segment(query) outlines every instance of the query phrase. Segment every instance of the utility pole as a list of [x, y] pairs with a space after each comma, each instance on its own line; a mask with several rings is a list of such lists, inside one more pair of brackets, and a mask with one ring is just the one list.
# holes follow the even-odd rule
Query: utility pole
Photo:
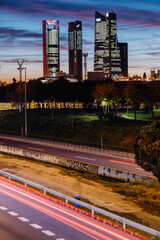
[[24, 68], [25, 72], [25, 137], [27, 137], [27, 94], [26, 81], [26, 68]]
[[16, 68], [19, 70], [20, 74], [20, 82], [22, 82], [22, 70], [23, 70], [22, 66], [24, 62], [24, 59], [17, 59], [17, 62], [19, 66], [19, 68]]
[[[16, 68], [19, 70], [20, 86], [20, 91], [21, 91], [22, 83], [22, 70], [24, 69], [25, 71], [25, 137], [27, 137], [27, 95], [26, 80], [26, 68], [24, 68], [22, 66], [25, 60], [23, 59], [17, 59], [17, 62], [19, 66], [19, 68]], [[22, 111], [22, 93], [21, 93], [20, 98], [20, 111]]]
[[18, 111], [22, 112], [22, 88], [21, 90], [22, 86], [22, 70], [23, 70], [22, 66], [24, 62], [24, 59], [17, 59], [17, 62], [19, 66], [19, 68], [16, 68], [19, 70], [19, 74], [20, 86], [20, 110]]
[[84, 64], [85, 76], [85, 81], [87, 78], [87, 61], [88, 53], [83, 53], [84, 60]]

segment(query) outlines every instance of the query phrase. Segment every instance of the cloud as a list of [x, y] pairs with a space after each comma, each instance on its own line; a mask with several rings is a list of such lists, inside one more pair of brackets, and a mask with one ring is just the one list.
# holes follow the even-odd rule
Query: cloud
[[83, 39], [83, 44], [86, 45], [93, 45], [95, 43], [92, 41], [90, 41], [86, 39]]
[[159, 12], [158, 12], [151, 10], [145, 10], [135, 9], [127, 8], [123, 8], [119, 11], [118, 18], [118, 22], [121, 23], [129, 25], [143, 26], [150, 27], [160, 27], [160, 17]]
[[[25, 64], [32, 63], [43, 63], [43, 60], [28, 60], [26, 61], [25, 59]], [[16, 63], [18, 62], [15, 60], [0, 60], [1, 63], [13, 63], [11, 64]]]
[[135, 65], [129, 65], [129, 69], [130, 68], [134, 69], [135, 67], [135, 69], [138, 68], [139, 68], [140, 70], [141, 66]]
[[60, 46], [60, 50], [63, 50], [68, 51], [68, 47]]
[[150, 56], [160, 56], [160, 52], [152, 52], [148, 53], [143, 53]]
[[77, 12], [79, 16], [84, 17], [84, 15], [86, 19], [87, 16], [91, 18], [90, 13], [94, 8], [92, 3], [90, 4], [85, 4], [85, 1], [82, 5], [82, 2], [73, 2], [65, 0], [54, 1], [46, 0], [33, 0], [35, 1], [27, 0], [29, 1], [23, 0], [8, 0], [6, 3], [6, 0], [1, 0], [0, 5], [1, 10], [11, 12], [17, 14], [24, 14], [32, 16], [40, 16], [44, 15], [44, 14], [49, 16], [51, 14], [55, 16], [62, 15], [73, 17], [77, 17]]
[[16, 38], [18, 37], [19, 38], [34, 38], [38, 39], [42, 38], [42, 34], [33, 32], [32, 31], [22, 30], [23, 29], [19, 30], [19, 29], [0, 27], [0, 39]]

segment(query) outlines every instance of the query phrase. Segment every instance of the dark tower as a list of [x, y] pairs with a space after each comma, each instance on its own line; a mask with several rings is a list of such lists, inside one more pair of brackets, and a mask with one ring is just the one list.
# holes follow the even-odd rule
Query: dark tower
[[74, 79], [75, 78], [79, 80], [82, 80], [82, 22], [80, 21], [76, 21], [74, 22], [70, 22], [68, 25], [68, 40], [69, 58], [69, 74], [74, 75]]
[[121, 60], [122, 76], [127, 77], [128, 77], [128, 43], [118, 43], [120, 50]]

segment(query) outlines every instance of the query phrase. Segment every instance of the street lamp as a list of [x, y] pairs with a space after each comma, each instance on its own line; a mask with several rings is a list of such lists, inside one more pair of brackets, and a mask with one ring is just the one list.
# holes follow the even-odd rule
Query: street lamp
[[[19, 66], [19, 68], [16, 68], [19, 70], [20, 74], [20, 86], [22, 83], [22, 70], [24, 69], [25, 71], [25, 137], [27, 137], [27, 96], [26, 81], [26, 68], [24, 68], [22, 66], [25, 61], [26, 61], [28, 60], [21, 59], [17, 59], [17, 62]], [[21, 98], [20, 101], [21, 102], [20, 111], [22, 111], [22, 97], [19, 98]], [[23, 133], [22, 134], [23, 136]]]
[[25, 137], [27, 137], [27, 94], [26, 81], [26, 68], [22, 68], [25, 70]]

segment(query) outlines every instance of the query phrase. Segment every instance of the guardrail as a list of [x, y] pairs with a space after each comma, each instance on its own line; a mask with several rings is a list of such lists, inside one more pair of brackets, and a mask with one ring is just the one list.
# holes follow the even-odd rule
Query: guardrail
[[52, 137], [43, 136], [35, 135], [28, 134], [27, 138], [17, 133], [7, 133], [0, 130], [0, 135], [16, 137], [25, 139], [29, 139], [37, 141], [42, 141], [51, 143], [55, 143], [61, 145], [67, 145], [65, 144], [72, 146], [84, 147], [88, 147], [96, 149], [107, 150], [120, 152], [129, 153], [134, 153], [134, 152], [133, 148], [129, 148], [113, 146], [109, 145], [103, 144], [103, 148], [100, 143], [92, 143], [86, 142], [74, 141], [70, 139], [63, 139]]
[[[3, 171], [0, 171], [0, 175], [2, 175], [8, 177], [9, 180], [13, 179], [18, 181], [24, 184], [25, 188], [28, 185], [32, 187], [40, 190], [44, 192], [43, 193], [45, 196], [47, 192], [48, 193], [58, 197], [65, 200], [65, 202], [67, 205], [69, 201], [75, 204], [75, 203], [80, 205], [90, 210], [91, 212], [91, 216], [94, 217], [95, 212], [107, 217], [114, 219], [123, 224], [123, 230], [127, 229], [126, 228], [126, 225], [128, 225], [135, 228], [160, 238], [160, 232], [157, 231], [148, 227], [142, 225], [129, 220], [101, 209], [76, 199], [69, 197], [65, 195], [52, 190], [35, 183], [32, 182], [18, 177], [16, 176]], [[144, 238], [141, 239], [149, 239], [144, 237]], [[130, 232], [133, 234], [133, 231]], [[97, 217], [96, 217], [97, 219], [99, 218]]]
[[[123, 148], [116, 147], [112, 146], [104, 145], [104, 147], [102, 149], [99, 145], [93, 144], [88, 144], [77, 142], [71, 141], [70, 143], [64, 140], [64, 141], [57, 139], [49, 138], [45, 138], [27, 137], [23, 137], [19, 135], [8, 134], [0, 133], [0, 136], [11, 138], [14, 138], [15, 140], [20, 139], [24, 141], [30, 141], [42, 144], [45, 143], [49, 145], [54, 145], [57, 147], [74, 149], [78, 149], [78, 151], [86, 151], [94, 153], [105, 154], [115, 155], [119, 155], [133, 158], [134, 156], [133, 149]], [[80, 143], [78, 144], [76, 146], [76, 143]]]

